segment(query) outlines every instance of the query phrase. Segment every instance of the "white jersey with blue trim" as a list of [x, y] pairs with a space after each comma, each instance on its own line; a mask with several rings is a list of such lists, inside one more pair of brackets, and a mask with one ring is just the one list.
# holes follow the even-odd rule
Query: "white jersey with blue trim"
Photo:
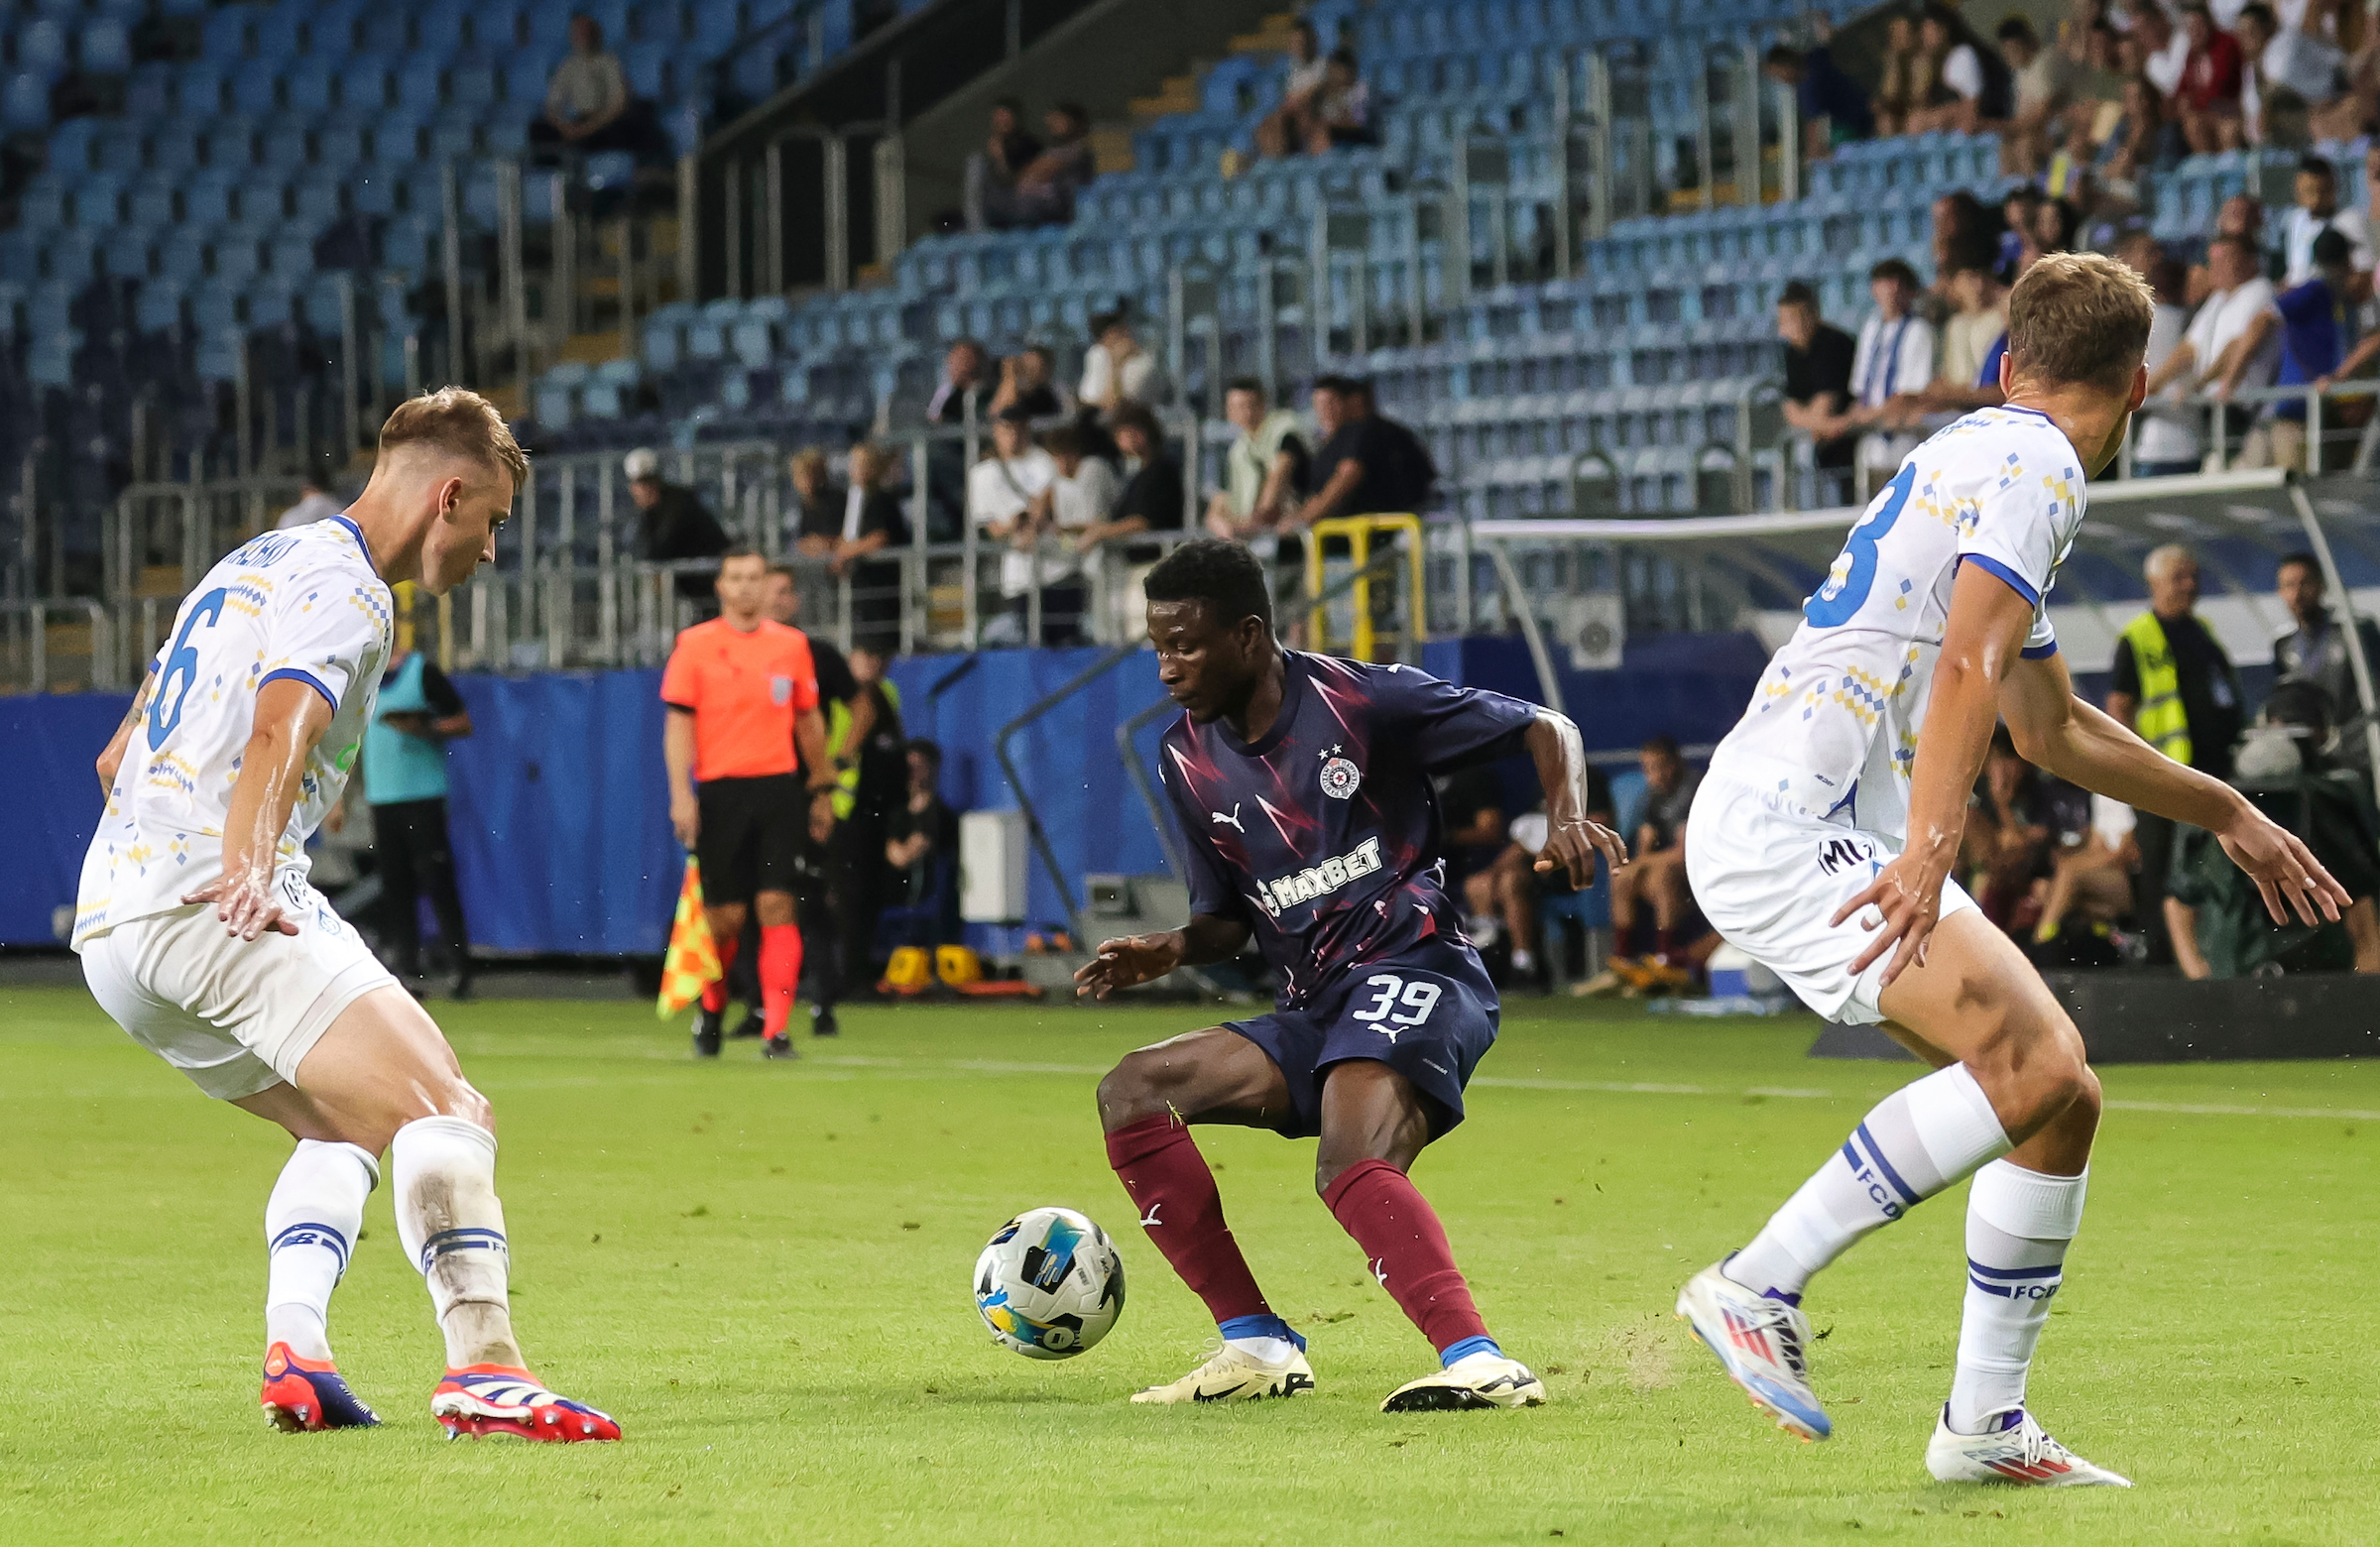
[[257, 691], [278, 678], [301, 681], [330, 703], [334, 717], [308, 758], [298, 802], [280, 842], [275, 887], [303, 881], [309, 865], [303, 846], [341, 796], [370, 717], [394, 634], [391, 589], [379, 578], [360, 531], [343, 516], [257, 536], [218, 562], [183, 602], [154, 661], [149, 701], [131, 735], [82, 869], [71, 943], [75, 948], [121, 923], [176, 910], [183, 895], [220, 878], [227, 807], [252, 731]]
[[1712, 770], [1779, 796], [1805, 811], [1889, 837], [1905, 837], [1910, 774], [1957, 571], [1962, 563], [1981, 564], [2033, 603], [2034, 619], [2023, 654], [2034, 659], [2056, 652], [2046, 599], [2083, 518], [2086, 498], [2081, 458], [2055, 421], [2033, 410], [1991, 407], [1968, 414], [1912, 450], [1852, 530], [1822, 587], [1805, 602], [1803, 623], [1765, 670], [1746, 713], [1714, 754]]

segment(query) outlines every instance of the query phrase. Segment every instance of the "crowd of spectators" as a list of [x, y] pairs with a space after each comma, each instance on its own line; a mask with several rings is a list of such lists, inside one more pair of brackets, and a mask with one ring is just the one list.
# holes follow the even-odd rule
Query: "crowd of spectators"
[[[1871, 306], [1853, 335], [1824, 319], [1816, 291], [1802, 282], [1788, 285], [1777, 305], [1777, 334], [1784, 346], [1786, 421], [1806, 438], [1824, 499], [1854, 497], [1881, 482], [1916, 443], [1959, 414], [1999, 403], [2008, 291], [2041, 255], [2093, 245], [2114, 255], [2149, 280], [2158, 299], [2148, 353], [2150, 400], [2135, 421], [2129, 468], [2133, 477], [2195, 472], [2211, 462], [2219, 433], [2223, 466], [2319, 469], [2334, 465], [2310, 444], [2305, 397], [2266, 389], [2328, 389], [2380, 358], [2380, 317], [2373, 316], [2373, 250], [2362, 211], [2342, 200], [2338, 168], [2309, 151], [2301, 156], [2291, 206], [2274, 219], [2244, 192], [2224, 201], [2205, 240], [2165, 245], [2138, 220], [2108, 223], [2041, 184], [2019, 185], [1994, 210], [1964, 190], [1943, 194], [1933, 206], [1933, 286], [1897, 257], [1880, 262], [1869, 272]], [[2324, 428], [2352, 433], [2373, 412], [2369, 396], [2325, 401]], [[2380, 147], [2359, 170], [2369, 193], [2380, 188]]]
[[1938, 2], [1887, 16], [1872, 86], [1864, 85], [1835, 60], [1828, 28], [1818, 20], [1813, 46], [1771, 48], [1766, 73], [1796, 89], [1809, 156], [1823, 157], [1838, 145], [1879, 134], [1993, 131], [2001, 136], [2004, 172], [2040, 180], [2047, 193], [2074, 206], [2087, 224], [2141, 208], [2140, 175], [2169, 168], [2185, 155], [2254, 147], [2299, 151], [2319, 141], [2349, 141], [2380, 127], [2380, 32], [2367, 9], [2329, 0], [2074, 0], [2050, 39], [2021, 13], [2001, 20], [1988, 43], [1965, 25], [1956, 9]]

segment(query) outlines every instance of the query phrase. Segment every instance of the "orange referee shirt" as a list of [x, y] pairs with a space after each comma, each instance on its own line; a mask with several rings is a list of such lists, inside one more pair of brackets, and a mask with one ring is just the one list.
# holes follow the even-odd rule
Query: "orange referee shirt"
[[679, 635], [663, 675], [660, 696], [666, 705], [693, 713], [695, 740], [694, 777], [699, 780], [791, 774], [797, 770], [793, 727], [797, 714], [819, 706], [815, 668], [807, 639], [800, 631], [764, 619], [752, 633], [740, 632], [722, 617], [691, 627]]

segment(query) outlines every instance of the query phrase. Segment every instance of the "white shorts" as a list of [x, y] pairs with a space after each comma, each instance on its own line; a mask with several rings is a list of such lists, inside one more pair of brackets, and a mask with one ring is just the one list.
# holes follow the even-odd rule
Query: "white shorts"
[[[1869, 1025], [1886, 1019], [1877, 1003], [1889, 952], [1854, 978], [1849, 968], [1873, 937], [1856, 916], [1836, 927], [1829, 921], [1902, 847], [1901, 840], [1832, 822], [1726, 774], [1715, 771], [1704, 778], [1692, 806], [1687, 832], [1686, 875], [1704, 916], [1727, 940], [1776, 973], [1810, 1009], [1834, 1021]], [[1977, 905], [1955, 880], [1945, 880], [1940, 917]]]
[[231, 936], [208, 903], [126, 922], [83, 943], [80, 954], [86, 981], [97, 1002], [128, 1034], [188, 1076], [208, 1096], [226, 1101], [252, 1095], [281, 1082], [294, 1083], [299, 1064], [341, 1012], [369, 991], [397, 983], [359, 936], [310, 886], [301, 888], [308, 905], [286, 913], [300, 931], [295, 937], [271, 931], [248, 943]]

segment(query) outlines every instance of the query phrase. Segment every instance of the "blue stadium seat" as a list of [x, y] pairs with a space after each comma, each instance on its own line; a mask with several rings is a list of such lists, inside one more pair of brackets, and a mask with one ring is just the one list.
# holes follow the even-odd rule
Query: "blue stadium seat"
[[358, 13], [355, 32], [357, 49], [395, 55], [405, 54], [414, 47], [411, 12], [403, 7], [373, 6]]
[[341, 104], [348, 112], [369, 113], [380, 111], [391, 104], [396, 65], [391, 57], [381, 53], [359, 53], [349, 58], [339, 68]]
[[289, 60], [282, 85], [290, 108], [301, 114], [318, 115], [330, 112], [339, 105], [342, 81], [340, 61], [316, 54]]
[[89, 22], [82, 27], [78, 47], [79, 67], [86, 72], [106, 74], [126, 74], [132, 69], [133, 63], [128, 29], [122, 20], [102, 16]]
[[41, 130], [49, 124], [49, 82], [32, 71], [19, 71], [9, 76], [4, 89], [0, 87], [0, 117], [11, 130]]
[[533, 51], [509, 60], [503, 66], [504, 93], [507, 101], [534, 111], [540, 107], [545, 97], [555, 59], [546, 52]]
[[182, 323], [186, 291], [182, 286], [162, 278], [152, 278], [139, 287], [135, 299], [135, 324], [142, 332], [159, 332]]
[[201, 153], [205, 165], [210, 168], [237, 169], [254, 165], [256, 153], [256, 130], [253, 122], [243, 117], [227, 115], [217, 119], [202, 132]]
[[397, 78], [396, 105], [400, 110], [425, 117], [434, 114], [443, 102], [445, 71], [443, 61], [434, 56], [416, 55], [410, 58], [399, 70]]
[[250, 6], [236, 5], [213, 10], [201, 28], [201, 47], [205, 58], [222, 62], [236, 61], [250, 58], [250, 34], [255, 13]]

